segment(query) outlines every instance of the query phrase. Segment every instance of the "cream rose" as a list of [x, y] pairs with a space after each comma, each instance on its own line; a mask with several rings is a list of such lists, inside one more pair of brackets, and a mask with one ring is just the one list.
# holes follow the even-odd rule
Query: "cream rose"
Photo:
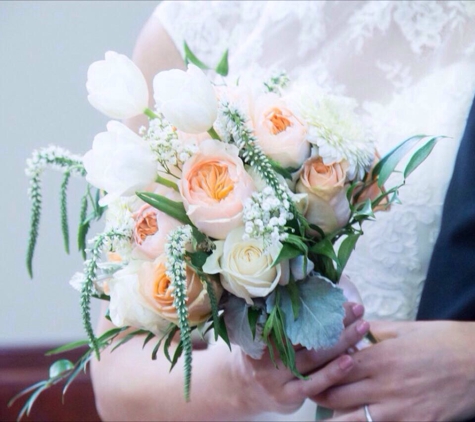
[[324, 164], [321, 157], [314, 157], [306, 161], [303, 167], [298, 181], [296, 187], [297, 192], [308, 194], [308, 204], [305, 215], [309, 222], [318, 225], [326, 234], [344, 226], [348, 222], [350, 214], [349, 204], [346, 195], [347, 187], [345, 183], [348, 165], [345, 161], [340, 163], [331, 163], [328, 165]]
[[[173, 288], [170, 280], [166, 274], [166, 255], [162, 253], [154, 262], [144, 262], [138, 271], [139, 293], [146, 306], [161, 317], [173, 323], [178, 324], [178, 320], [176, 308], [173, 304]], [[194, 326], [207, 320], [211, 314], [211, 306], [209, 297], [206, 289], [199, 277], [191, 269], [187, 268], [187, 295], [188, 317], [190, 325]], [[222, 292], [221, 286], [211, 279], [218, 302]]]
[[216, 248], [208, 258], [202, 270], [209, 274], [220, 274], [221, 283], [226, 290], [239, 297], [245, 299], [248, 304], [253, 304], [252, 298], [266, 296], [272, 292], [280, 281], [284, 284], [288, 281], [288, 265], [280, 264], [273, 266], [273, 262], [280, 252], [281, 246], [272, 247], [265, 254], [262, 240], [258, 239], [243, 240], [244, 228], [240, 227], [229, 233], [225, 241], [215, 241]]
[[254, 189], [254, 182], [246, 172], [242, 162], [238, 155], [238, 150], [235, 146], [225, 144], [216, 140], [209, 139], [200, 144], [200, 151], [186, 162], [183, 167], [181, 180], [179, 186], [185, 208], [190, 219], [202, 232], [213, 238], [224, 239], [231, 230], [242, 224], [243, 203], [251, 196]]
[[306, 140], [307, 130], [306, 123], [294, 114], [289, 108], [284, 99], [274, 94], [266, 94], [257, 98], [252, 120], [257, 141], [264, 153], [274, 160], [280, 163], [284, 167], [298, 168], [310, 155], [311, 144]]

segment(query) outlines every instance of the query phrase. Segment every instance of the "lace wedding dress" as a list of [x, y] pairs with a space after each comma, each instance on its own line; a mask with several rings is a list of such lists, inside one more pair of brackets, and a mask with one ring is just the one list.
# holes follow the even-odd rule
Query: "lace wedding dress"
[[[259, 74], [272, 68], [286, 69], [292, 81], [301, 78], [311, 78], [325, 88], [355, 98], [361, 105], [360, 110], [372, 129], [378, 150], [383, 154], [409, 136], [420, 133], [450, 136], [438, 144], [429, 158], [412, 176], [399, 193], [403, 205], [395, 205], [390, 211], [378, 213], [376, 221], [365, 223], [364, 233], [345, 271], [358, 288], [364, 301], [367, 319], [407, 320], [415, 317], [430, 257], [439, 229], [442, 205], [453, 168], [455, 156], [475, 90], [475, 4], [469, 1], [316, 1], [266, 2], [248, 1], [174, 2], [161, 3], [155, 13], [181, 52], [184, 39], [203, 61], [215, 65], [224, 51], [229, 48], [230, 70], [236, 74]], [[280, 418], [301, 420], [314, 418], [315, 406], [308, 401], [296, 414]], [[279, 416], [266, 414], [258, 418], [264, 420], [278, 420]]]

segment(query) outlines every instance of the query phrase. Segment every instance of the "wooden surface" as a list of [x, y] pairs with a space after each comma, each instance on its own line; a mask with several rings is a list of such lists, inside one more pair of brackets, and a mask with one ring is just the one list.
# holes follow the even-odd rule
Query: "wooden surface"
[[[26, 400], [26, 396], [21, 398], [9, 409], [7, 405], [11, 398], [24, 389], [37, 382], [48, 378], [49, 366], [58, 359], [68, 359], [74, 362], [81, 356], [83, 349], [67, 352], [51, 357], [45, 356], [45, 352], [52, 349], [58, 345], [52, 345], [43, 347], [12, 347], [0, 349], [0, 421], [12, 421], [16, 420], [21, 408]], [[63, 399], [62, 394], [63, 385], [59, 384], [43, 392], [35, 403], [29, 417], [22, 419], [26, 421], [100, 421], [95, 406], [93, 392], [89, 374], [81, 373], [71, 385]]]

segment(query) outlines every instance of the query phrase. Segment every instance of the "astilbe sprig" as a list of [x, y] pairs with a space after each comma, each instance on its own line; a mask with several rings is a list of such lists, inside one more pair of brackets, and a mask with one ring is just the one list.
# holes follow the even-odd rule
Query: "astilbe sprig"
[[63, 232], [66, 244], [67, 237], [65, 227], [67, 225], [66, 202], [66, 190], [68, 181], [70, 176], [84, 176], [86, 174], [81, 157], [73, 154], [62, 148], [53, 146], [33, 151], [32, 157], [27, 160], [26, 174], [30, 179], [30, 184], [28, 194], [32, 204], [29, 237], [27, 253], [27, 267], [30, 277], [33, 275], [32, 262], [38, 236], [42, 205], [41, 182], [41, 176], [44, 170], [48, 168], [62, 172], [66, 175], [63, 181], [61, 191], [61, 208]]
[[183, 347], [185, 362], [184, 361], [185, 377], [184, 394], [187, 401], [189, 400], [191, 379], [192, 357], [192, 349], [191, 330], [188, 319], [187, 295], [186, 254], [186, 245], [192, 241], [192, 228], [188, 224], [177, 228], [168, 235], [168, 241], [165, 246], [165, 250], [167, 255], [167, 275], [170, 279], [173, 290], [173, 304], [176, 309], [179, 323], [181, 343]]

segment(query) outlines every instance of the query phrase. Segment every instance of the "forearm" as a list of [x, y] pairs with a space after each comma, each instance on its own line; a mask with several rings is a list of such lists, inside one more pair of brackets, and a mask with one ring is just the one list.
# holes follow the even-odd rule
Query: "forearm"
[[[240, 378], [232, 371], [233, 366], [230, 362], [232, 355], [224, 344], [211, 345], [208, 349], [193, 351], [193, 366], [190, 402], [186, 403], [183, 394], [184, 379], [181, 360], [170, 373], [170, 364], [160, 350], [155, 361], [150, 358], [154, 345], [152, 341], [142, 350], [143, 338], [136, 338], [110, 353], [106, 350], [101, 356], [101, 362], [92, 362], [92, 376], [98, 409], [103, 420], [231, 420], [248, 419], [253, 412], [249, 401], [244, 398], [248, 390]], [[241, 353], [236, 347], [233, 353]]]

